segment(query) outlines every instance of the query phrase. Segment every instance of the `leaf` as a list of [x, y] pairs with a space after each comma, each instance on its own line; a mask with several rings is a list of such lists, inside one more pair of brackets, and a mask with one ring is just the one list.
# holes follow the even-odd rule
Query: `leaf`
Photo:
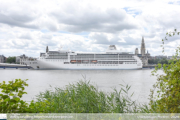
[[17, 97], [13, 99], [18, 102], [19, 100], [20, 102], [20, 98]]
[[2, 98], [5, 99], [10, 97], [7, 95], [3, 95]]
[[12, 93], [8, 95], [13, 96], [15, 95]]
[[3, 101], [6, 102], [7, 102], [11, 99], [9, 98], [7, 98]]
[[131, 98], [134, 94], [134, 91], [131, 95]]

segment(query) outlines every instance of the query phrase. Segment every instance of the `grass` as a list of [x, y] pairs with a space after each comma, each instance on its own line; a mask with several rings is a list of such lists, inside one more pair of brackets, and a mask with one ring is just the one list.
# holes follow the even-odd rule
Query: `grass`
[[52, 113], [149, 113], [150, 109], [149, 111], [148, 105], [138, 105], [136, 101], [132, 101], [131, 97], [134, 94], [130, 95], [128, 94], [129, 90], [130, 90], [131, 86], [127, 85], [126, 86], [120, 85], [120, 90], [114, 89], [114, 91], [109, 93], [106, 93], [102, 91], [99, 91], [97, 87], [94, 85], [90, 84], [90, 81], [86, 81], [86, 80], [82, 81], [82, 80], [74, 84], [70, 84], [68, 85], [64, 88], [55, 88], [55, 90], [54, 91], [50, 90], [46, 90], [45, 92], [41, 92], [37, 97], [37, 102], [31, 102], [30, 108], [33, 108], [33, 112]]
[[116, 89], [112, 89], [115, 91], [108, 93], [101, 91], [97, 89], [99, 88], [95, 85], [91, 85], [90, 81], [85, 80], [77, 82], [74, 84], [70, 84], [63, 88], [60, 88], [56, 87], [55, 89], [51, 90], [47, 90], [44, 92], [39, 93], [39, 95], [37, 95], [36, 102], [32, 100], [30, 104], [25, 102], [26, 101], [21, 100], [21, 97], [27, 92], [24, 92], [24, 86], [29, 86], [26, 82], [26, 80], [16, 79], [15, 82], [11, 81], [10, 80], [8, 84], [4, 83], [6, 82], [0, 83], [0, 87], [2, 90], [2, 94], [0, 94], [0, 112], [3, 113], [149, 113], [150, 109], [149, 110], [148, 105], [142, 105], [136, 104], [138, 103], [130, 98], [134, 95], [133, 94], [129, 95], [129, 91], [131, 87], [131, 86], [127, 85], [123, 86], [124, 85], [120, 85], [120, 89], [119, 91]]

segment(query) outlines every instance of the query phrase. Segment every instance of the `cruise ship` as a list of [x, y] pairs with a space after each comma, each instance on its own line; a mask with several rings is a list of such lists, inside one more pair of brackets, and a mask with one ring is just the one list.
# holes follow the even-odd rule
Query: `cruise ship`
[[49, 69], [47, 70], [53, 69], [51, 70], [60, 69], [141, 69], [143, 64], [142, 63], [141, 59], [137, 56], [136, 55], [129, 52], [122, 52], [117, 50], [115, 45], [110, 45], [105, 53], [78, 53], [67, 50], [49, 51], [48, 47], [47, 45], [46, 52], [47, 53], [40, 53], [40, 57], [33, 61], [24, 61], [25, 64], [29, 65], [34, 69]]

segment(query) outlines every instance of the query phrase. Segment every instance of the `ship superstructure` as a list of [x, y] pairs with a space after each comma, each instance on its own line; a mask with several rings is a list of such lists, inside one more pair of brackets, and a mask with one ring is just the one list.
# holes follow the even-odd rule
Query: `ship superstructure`
[[25, 63], [35, 69], [141, 69], [142, 67], [142, 61], [134, 54], [127, 52], [121, 52], [117, 50], [115, 45], [110, 45], [106, 53], [78, 53], [70, 51], [63, 50], [53, 51], [49, 51], [48, 46], [46, 49], [46, 53], [41, 53], [39, 58], [34, 61], [24, 61]]

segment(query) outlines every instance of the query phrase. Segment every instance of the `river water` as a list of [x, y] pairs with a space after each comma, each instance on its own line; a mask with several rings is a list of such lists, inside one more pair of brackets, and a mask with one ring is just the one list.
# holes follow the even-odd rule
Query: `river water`
[[[30, 85], [24, 89], [28, 94], [24, 95], [22, 99], [28, 101], [30, 101], [35, 98], [36, 95], [40, 92], [42, 92], [48, 89], [52, 89], [54, 87], [64, 87], [70, 83], [75, 83], [80, 80], [84, 80], [83, 76], [84, 78], [85, 76], [86, 80], [90, 80], [90, 83], [97, 85], [98, 89], [103, 91], [105, 92], [109, 92], [113, 91], [113, 88], [117, 88], [119, 91], [120, 87], [119, 83], [120, 84], [127, 85], [125, 84], [131, 85], [130, 94], [134, 92], [133, 98], [131, 99], [136, 100], [140, 103], [148, 103], [149, 93], [150, 95], [150, 89], [152, 89], [153, 84], [155, 84], [157, 78], [156, 77], [151, 75], [151, 71], [154, 69], [131, 70], [11, 70], [5, 69], [1, 70], [0, 71], [0, 82], [4, 81], [8, 81], [16, 79], [28, 79], [27, 83]], [[163, 71], [158, 72], [161, 74], [162, 72]]]

